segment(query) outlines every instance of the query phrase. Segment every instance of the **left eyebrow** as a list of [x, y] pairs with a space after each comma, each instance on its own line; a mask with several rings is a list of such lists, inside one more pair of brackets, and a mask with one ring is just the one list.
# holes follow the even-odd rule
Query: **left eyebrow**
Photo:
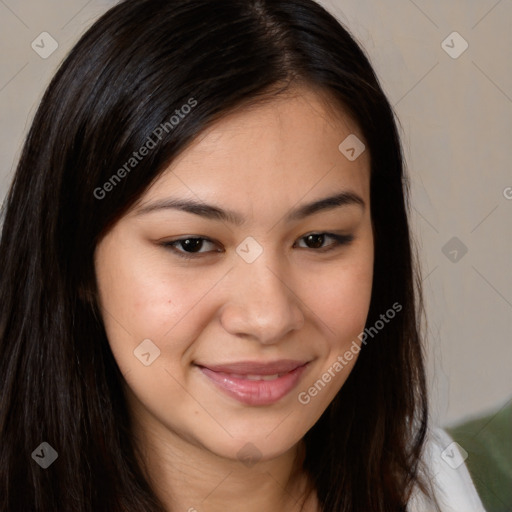
[[[148, 213], [164, 209], [174, 209], [183, 211], [197, 215], [209, 219], [229, 222], [236, 225], [241, 225], [245, 222], [245, 218], [237, 212], [221, 209], [220, 207], [189, 199], [168, 198], [163, 200], [150, 203], [139, 208], [135, 213], [139, 215]], [[335, 195], [324, 198], [305, 204], [293, 209], [286, 215], [285, 220], [287, 222], [297, 221], [322, 211], [333, 210], [331, 209], [352, 205], [358, 205], [364, 210], [365, 206], [365, 202], [360, 196], [353, 192], [349, 191], [344, 191]]]

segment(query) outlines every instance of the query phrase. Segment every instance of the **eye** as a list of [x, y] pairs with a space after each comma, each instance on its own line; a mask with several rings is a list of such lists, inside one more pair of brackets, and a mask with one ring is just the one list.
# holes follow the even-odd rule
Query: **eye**
[[[353, 235], [341, 235], [330, 233], [311, 233], [300, 238], [300, 241], [304, 240], [306, 244], [306, 249], [312, 249], [316, 252], [327, 252], [343, 245], [347, 245], [353, 241], [354, 237]], [[329, 239], [334, 240], [330, 244], [324, 245], [324, 243]]]
[[[189, 237], [162, 243], [164, 247], [169, 248], [178, 256], [185, 259], [191, 259], [200, 257], [212, 252], [223, 252], [223, 249], [208, 249], [208, 245], [213, 246], [218, 245], [213, 241], [204, 237]], [[293, 247], [298, 247], [302, 249], [309, 249], [315, 252], [324, 253], [335, 249], [341, 246], [350, 244], [354, 240], [354, 235], [341, 235], [332, 233], [321, 232], [317, 233], [310, 233], [298, 239], [305, 242], [306, 246], [301, 246], [295, 243]], [[331, 243], [326, 244], [327, 240], [332, 240]]]
[[[170, 242], [166, 242], [162, 244], [164, 247], [168, 247], [174, 251], [179, 256], [186, 259], [194, 258], [196, 254], [202, 254], [211, 252], [211, 250], [202, 250], [205, 244], [210, 244], [214, 245], [214, 242], [204, 237], [187, 237]], [[220, 249], [213, 252], [222, 252]]]

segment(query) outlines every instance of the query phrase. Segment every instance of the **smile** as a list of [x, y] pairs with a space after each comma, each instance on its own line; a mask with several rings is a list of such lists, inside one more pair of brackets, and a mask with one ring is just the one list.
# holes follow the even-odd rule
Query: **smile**
[[197, 365], [201, 371], [215, 387], [221, 390], [229, 396], [246, 405], [259, 406], [270, 405], [280, 400], [296, 387], [310, 362], [283, 360], [270, 363], [259, 363], [243, 362], [225, 365], [217, 365], [207, 366]]

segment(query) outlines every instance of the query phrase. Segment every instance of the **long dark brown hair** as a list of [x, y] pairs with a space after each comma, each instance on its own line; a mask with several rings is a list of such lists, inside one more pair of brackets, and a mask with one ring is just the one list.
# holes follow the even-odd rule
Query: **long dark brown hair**
[[[0, 511], [156, 512], [164, 509], [139, 463], [121, 383], [123, 378], [110, 349], [97, 305], [93, 253], [100, 239], [172, 161], [201, 131], [234, 109], [271, 100], [297, 83], [328, 93], [334, 109], [343, 107], [359, 125], [371, 157], [371, 207], [375, 247], [373, 291], [367, 325], [372, 327], [394, 302], [403, 306], [401, 312], [364, 347], [347, 381], [317, 423], [306, 433], [304, 469], [309, 474], [324, 512], [404, 512], [412, 487], [422, 484], [419, 468], [427, 424], [427, 399], [420, 332], [421, 288], [408, 225], [407, 184], [395, 116], [362, 49], [335, 18], [311, 0], [125, 0], [108, 11], [81, 38], [56, 73], [38, 108], [2, 211], [3, 226], [0, 247]], [[122, 179], [113, 181], [105, 198], [98, 191], [150, 138], [167, 121], [167, 129], [154, 148]], [[44, 440], [58, 451], [58, 460], [44, 470], [30, 456]], [[170, 128], [169, 118], [193, 97], [193, 110]]]

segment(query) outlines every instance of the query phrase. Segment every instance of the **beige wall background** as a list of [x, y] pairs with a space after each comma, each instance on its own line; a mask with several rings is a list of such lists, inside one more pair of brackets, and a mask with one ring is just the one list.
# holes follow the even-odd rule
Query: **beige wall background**
[[[346, 25], [366, 50], [400, 121], [404, 148], [412, 184], [412, 221], [415, 239], [421, 256], [426, 297], [429, 381], [432, 395], [434, 420], [446, 426], [471, 416], [501, 409], [512, 397], [512, 65], [512, 2], [508, 0], [428, 0], [322, 0], [322, 4]], [[116, 2], [104, 0], [0, 0], [0, 201], [4, 200], [23, 141], [45, 87], [65, 54], [94, 20]]]

